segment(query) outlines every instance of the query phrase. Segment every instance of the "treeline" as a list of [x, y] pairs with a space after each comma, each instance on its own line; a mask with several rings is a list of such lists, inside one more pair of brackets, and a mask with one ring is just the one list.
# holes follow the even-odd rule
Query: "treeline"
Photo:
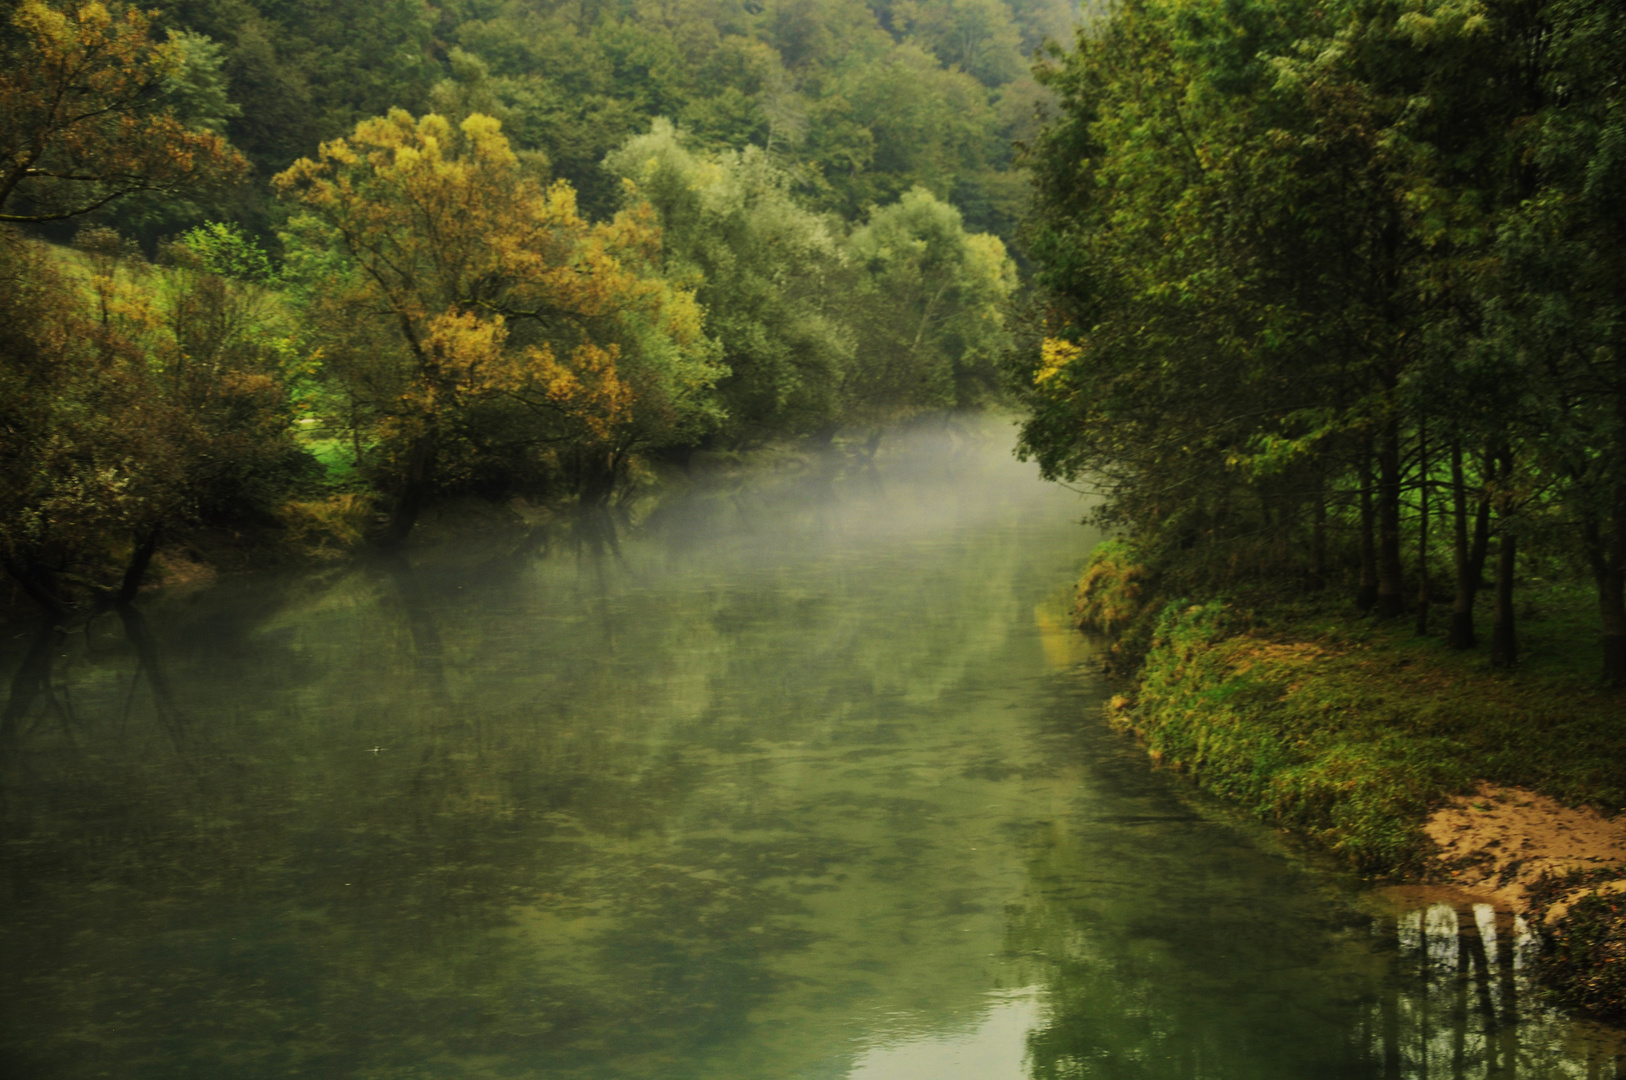
[[1521, 574], [1590, 575], [1596, 584], [1607, 682], [1626, 685], [1626, 10], [1612, 0], [1126, 0], [1041, 70], [1062, 111], [1030, 148], [1038, 189], [1029, 237], [1048, 296], [1047, 333], [1019, 371], [1031, 409], [1022, 444], [1051, 477], [1086, 478], [1105, 491], [1104, 517], [1121, 525], [1153, 568], [1189, 580], [1346, 584], [1362, 607], [1390, 619], [1410, 612], [1426, 630], [1431, 603], [1450, 603], [1450, 644], [1475, 645], [1474, 602], [1487, 574], [1494, 579], [1493, 663], [1516, 662], [1515, 584]]
[[[267, 181], [318, 145], [394, 108], [451, 115], [475, 110], [499, 119], [515, 150], [576, 190], [582, 213], [597, 220], [615, 213], [621, 186], [601, 166], [605, 157], [660, 116], [675, 122], [703, 152], [759, 147], [775, 156], [807, 207], [853, 220], [921, 185], [960, 208], [970, 228], [1009, 237], [1025, 206], [1026, 185], [1011, 169], [1012, 141], [1032, 132], [1035, 104], [1044, 96], [1030, 73], [1031, 55], [1046, 39], [1068, 39], [1073, 28], [1075, 0], [368, 0], [172, 0], [152, 3], [164, 34], [179, 34], [189, 53], [189, 115], [222, 131], [252, 164], [255, 181], [233, 192], [231, 217], [259, 229], [279, 219]], [[163, 230], [164, 222], [131, 210], [132, 223]]]
[[1003, 243], [1024, 203], [1009, 149], [1046, 93], [1026, 72], [1025, 52], [1073, 25], [1068, 0], [989, 0], [634, 3], [198, 0], [140, 8], [91, 0], [4, 0], [0, 11], [0, 555], [10, 576], [43, 608], [131, 598], [165, 538], [196, 527], [280, 532], [307, 547], [402, 541], [430, 500], [463, 493], [605, 507], [660, 459], [681, 464], [696, 446], [735, 452], [773, 439], [814, 438], [995, 398], [1015, 270]]
[[1023, 72], [1022, 51], [1070, 23], [1066, 6], [959, 0], [871, 7], [837, 2], [647, 4], [190, 2], [144, 9], [92, 0], [8, 0], [0, 39], [0, 495], [0, 558], [24, 592], [51, 611], [92, 599], [128, 601], [165, 538], [198, 526], [281, 531], [313, 546], [405, 539], [428, 501], [461, 493], [605, 507], [658, 461], [683, 463], [695, 447], [734, 451], [785, 438], [829, 439], [932, 409], [978, 405], [998, 395], [1015, 268], [1000, 237], [1021, 209], [1008, 143], [1045, 93]]

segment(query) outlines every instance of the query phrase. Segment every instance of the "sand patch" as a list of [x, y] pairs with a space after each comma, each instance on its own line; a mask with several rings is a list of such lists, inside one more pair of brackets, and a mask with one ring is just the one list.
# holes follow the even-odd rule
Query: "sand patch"
[[1439, 877], [1457, 887], [1491, 896], [1514, 911], [1527, 907], [1530, 889], [1544, 874], [1556, 877], [1574, 872], [1616, 868], [1626, 874], [1626, 814], [1610, 820], [1591, 808], [1574, 809], [1533, 791], [1481, 783], [1476, 795], [1462, 796], [1431, 814], [1424, 831], [1437, 846], [1436, 865]]

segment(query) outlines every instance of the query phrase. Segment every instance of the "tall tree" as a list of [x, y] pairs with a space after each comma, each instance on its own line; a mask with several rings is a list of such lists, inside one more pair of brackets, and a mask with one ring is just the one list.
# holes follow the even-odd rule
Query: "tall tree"
[[396, 500], [387, 540], [404, 540], [430, 492], [502, 441], [510, 452], [540, 455], [563, 474], [586, 502], [608, 499], [638, 448], [696, 439], [716, 418], [709, 391], [719, 375], [691, 291], [671, 286], [657, 274], [658, 233], [645, 210], [635, 208], [600, 226], [579, 217], [572, 189], [561, 181], [545, 188], [524, 169], [493, 118], [474, 113], [455, 129], [438, 114], [417, 119], [398, 109], [384, 118], [361, 122], [351, 137], [323, 144], [318, 159], [303, 159], [277, 178], [278, 187], [304, 210], [291, 238], [317, 267], [342, 377], [368, 402], [381, 474]]
[[859, 356], [845, 389], [848, 414], [855, 423], [876, 424], [925, 409], [977, 405], [992, 397], [999, 383], [997, 363], [1009, 344], [1004, 308], [1016, 285], [1015, 269], [1002, 242], [993, 235], [967, 232], [957, 209], [917, 187], [893, 204], [878, 208], [850, 237], [847, 251], [859, 276], [854, 304], [859, 334]]
[[688, 150], [671, 123], [658, 119], [648, 134], [633, 138], [606, 160], [607, 168], [631, 182], [626, 196], [631, 204], [648, 199], [661, 226], [665, 272], [676, 280], [694, 280], [709, 334], [717, 337], [728, 373], [716, 387], [726, 418], [719, 435], [735, 443], [828, 430], [842, 418], [841, 390], [854, 361], [851, 278], [830, 221], [799, 205], [791, 192], [792, 177], [757, 147], [707, 156]]
[[197, 51], [197, 42], [182, 36], [156, 41], [150, 20], [141, 10], [98, 2], [51, 4], [38, 0], [27, 0], [12, 7], [8, 24], [0, 27], [0, 222], [44, 222], [89, 214], [137, 192], [179, 193], [234, 182], [242, 177], [246, 163], [207, 122], [189, 126], [178, 112], [183, 102], [173, 91], [184, 82], [188, 53]]

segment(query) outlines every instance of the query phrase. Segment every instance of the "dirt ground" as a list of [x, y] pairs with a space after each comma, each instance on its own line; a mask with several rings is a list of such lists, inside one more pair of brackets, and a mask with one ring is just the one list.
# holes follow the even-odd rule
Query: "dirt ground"
[[[1591, 809], [1573, 809], [1531, 790], [1482, 784], [1475, 795], [1460, 797], [1431, 815], [1424, 831], [1439, 848], [1433, 877], [1465, 891], [1486, 896], [1502, 907], [1521, 912], [1528, 906], [1531, 890], [1543, 876], [1557, 877], [1580, 871], [1617, 869], [1626, 875], [1626, 813], [1610, 819]], [[1545, 913], [1548, 923], [1557, 922], [1574, 899], [1591, 891], [1590, 886], [1554, 903]], [[1626, 892], [1625, 878], [1596, 886], [1600, 892]]]

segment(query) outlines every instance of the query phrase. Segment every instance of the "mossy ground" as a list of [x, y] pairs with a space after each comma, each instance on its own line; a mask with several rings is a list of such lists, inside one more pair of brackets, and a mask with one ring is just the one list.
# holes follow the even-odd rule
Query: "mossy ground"
[[1576, 617], [1577, 590], [1554, 586], [1534, 595], [1522, 628], [1525, 658], [1514, 671], [1491, 669], [1482, 651], [1451, 651], [1439, 637], [1417, 635], [1410, 621], [1377, 622], [1301, 603], [1266, 610], [1223, 602], [1168, 602], [1157, 617], [1133, 702], [1119, 713], [1162, 761], [1189, 771], [1200, 785], [1251, 806], [1268, 819], [1314, 836], [1367, 872], [1394, 873], [1417, 869], [1425, 852], [1420, 827], [1430, 808], [1453, 794], [1469, 792], [1477, 780], [1536, 789], [1571, 805], [1591, 805], [1612, 814], [1626, 807], [1626, 695], [1596, 685], [1584, 620]]
[[[1422, 872], [1431, 847], [1421, 829], [1431, 810], [1482, 781], [1533, 789], [1572, 806], [1590, 805], [1611, 816], [1626, 809], [1626, 693], [1600, 686], [1601, 653], [1585, 588], [1544, 583], [1526, 589], [1520, 604], [1521, 662], [1511, 670], [1492, 669], [1485, 650], [1453, 651], [1438, 634], [1418, 635], [1412, 619], [1372, 620], [1326, 596], [1254, 596], [1202, 602], [1166, 599], [1148, 607], [1136, 632], [1146, 641], [1132, 689], [1112, 701], [1114, 722], [1135, 732], [1156, 760], [1188, 774], [1200, 787], [1238, 802], [1263, 819], [1309, 837], [1368, 874], [1401, 878]], [[1551, 948], [1550, 983], [1568, 1002], [1609, 1017], [1626, 1016], [1626, 987], [1604, 958], [1621, 956], [1626, 933], [1617, 900], [1580, 905], [1548, 932]]]

